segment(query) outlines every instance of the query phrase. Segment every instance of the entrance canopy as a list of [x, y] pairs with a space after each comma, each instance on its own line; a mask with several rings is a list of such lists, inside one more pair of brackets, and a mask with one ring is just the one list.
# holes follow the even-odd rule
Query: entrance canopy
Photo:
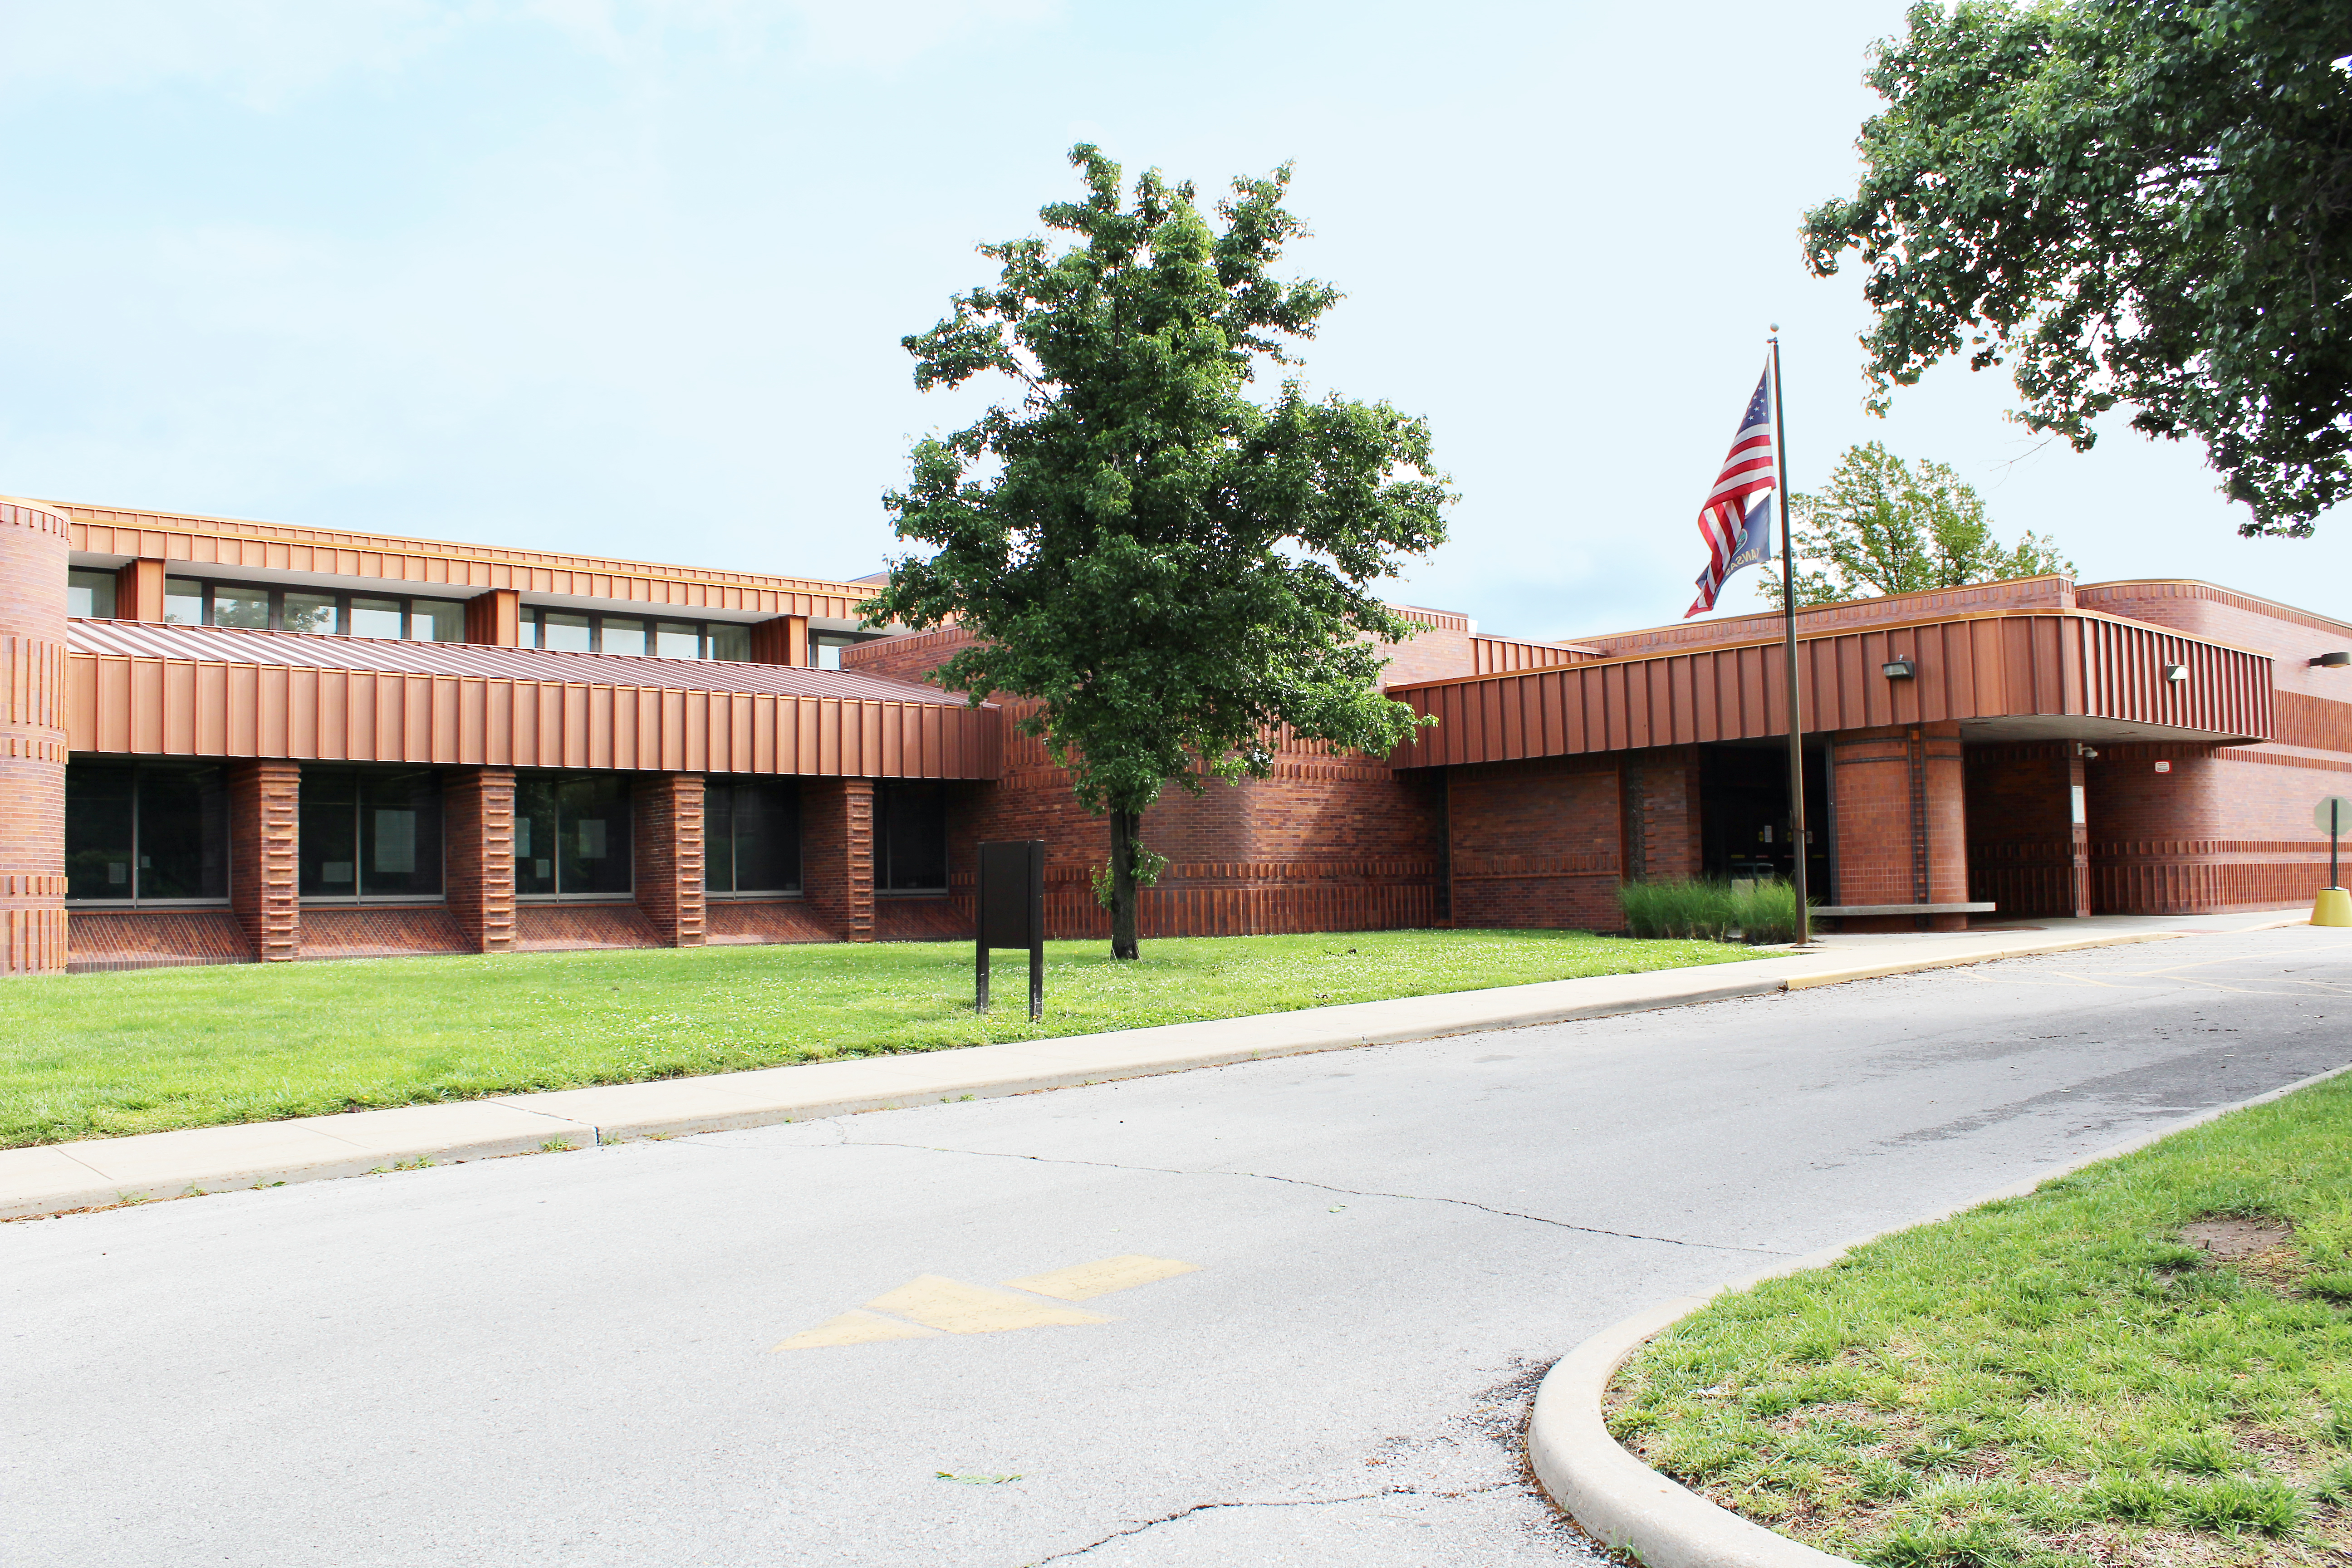
[[[2273, 658], [2266, 654], [2074, 606], [2062, 579], [1987, 585], [2008, 597], [2037, 582], [2054, 584], [2049, 604], [1947, 608], [1967, 590], [1905, 595], [1800, 613], [1799, 658], [1802, 721], [1808, 733], [1956, 721], [1970, 741], [2064, 739], [2249, 743], [2272, 738]], [[1785, 736], [1785, 656], [1780, 637], [1757, 635], [1778, 619], [1760, 617], [1612, 638], [1601, 658], [1559, 668], [1391, 686], [1389, 694], [1439, 721], [1391, 756], [1392, 767], [1418, 768]]]

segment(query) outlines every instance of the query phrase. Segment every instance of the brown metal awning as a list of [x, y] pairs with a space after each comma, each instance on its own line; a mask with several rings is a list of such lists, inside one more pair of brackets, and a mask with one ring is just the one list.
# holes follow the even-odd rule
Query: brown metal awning
[[[1986, 739], [2073, 735], [2246, 742], [2272, 736], [2273, 664], [2269, 656], [2091, 611], [1999, 610], [1800, 634], [1800, 690], [1808, 733], [1952, 721]], [[1421, 767], [1785, 736], [1783, 645], [1776, 637], [1390, 689], [1390, 694], [1440, 721], [1391, 755], [1394, 767]], [[1915, 665], [1912, 679], [1888, 679], [1881, 667], [1900, 657]], [[2181, 666], [2184, 679], [2168, 679], [2165, 666]]]
[[67, 681], [69, 747], [82, 752], [883, 777], [995, 778], [1001, 770], [1000, 711], [933, 689], [858, 674], [786, 666], [613, 656], [86, 619], [69, 623]]

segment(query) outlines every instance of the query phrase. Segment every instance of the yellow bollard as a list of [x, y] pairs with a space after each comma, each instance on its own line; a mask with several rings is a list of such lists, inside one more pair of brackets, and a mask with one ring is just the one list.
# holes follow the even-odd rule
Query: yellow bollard
[[2341, 888], [2331, 888], [2318, 890], [2310, 923], [2315, 926], [2352, 927], [2352, 892]]

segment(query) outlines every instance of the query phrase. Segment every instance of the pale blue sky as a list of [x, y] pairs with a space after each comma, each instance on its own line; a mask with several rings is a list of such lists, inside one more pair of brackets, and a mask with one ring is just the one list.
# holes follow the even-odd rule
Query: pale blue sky
[[[2055, 532], [2084, 576], [2197, 575], [2340, 616], [2352, 543], [2336, 520], [2314, 542], [2241, 541], [2196, 448], [2152, 446], [2120, 426], [2085, 457], [2007, 425], [2007, 379], [1953, 369], [1903, 395], [1890, 421], [1862, 415], [1856, 283], [1807, 279], [1793, 235], [1802, 208], [1851, 183], [1866, 45], [1901, 24], [1897, 0], [1789, 6], [1325, 4], [1118, 5], [1075, 0], [0, 0], [0, 491], [781, 572], [857, 575], [894, 547], [878, 503], [915, 436], [962, 421], [971, 405], [914, 393], [898, 341], [986, 274], [973, 244], [1034, 231], [1037, 206], [1073, 189], [1062, 155], [1076, 139], [1209, 186], [1293, 159], [1295, 205], [1317, 231], [1293, 259], [1349, 294], [1307, 356], [1309, 383], [1425, 414], [1460, 492], [1454, 541], [1391, 593], [1475, 615], [1486, 630], [1547, 637], [1676, 619], [1699, 556], [1693, 520], [1758, 371], [1768, 322], [1787, 334], [1791, 460], [1801, 488], [1855, 439], [1953, 462], [1983, 489], [2001, 530]], [[1746, 574], [1724, 607], [1751, 605]]]

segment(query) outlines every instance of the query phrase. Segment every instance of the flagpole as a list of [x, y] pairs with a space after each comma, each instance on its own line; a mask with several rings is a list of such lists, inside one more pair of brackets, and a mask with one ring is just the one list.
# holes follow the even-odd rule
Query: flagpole
[[1808, 867], [1810, 847], [1806, 824], [1802, 727], [1796, 629], [1796, 588], [1793, 570], [1791, 491], [1785, 438], [1780, 339], [1776, 323], [1769, 339], [1775, 445], [1784, 583], [1784, 626], [1791, 811], [1790, 830], [1793, 847], [1797, 944], [1803, 947], [1811, 942]]

